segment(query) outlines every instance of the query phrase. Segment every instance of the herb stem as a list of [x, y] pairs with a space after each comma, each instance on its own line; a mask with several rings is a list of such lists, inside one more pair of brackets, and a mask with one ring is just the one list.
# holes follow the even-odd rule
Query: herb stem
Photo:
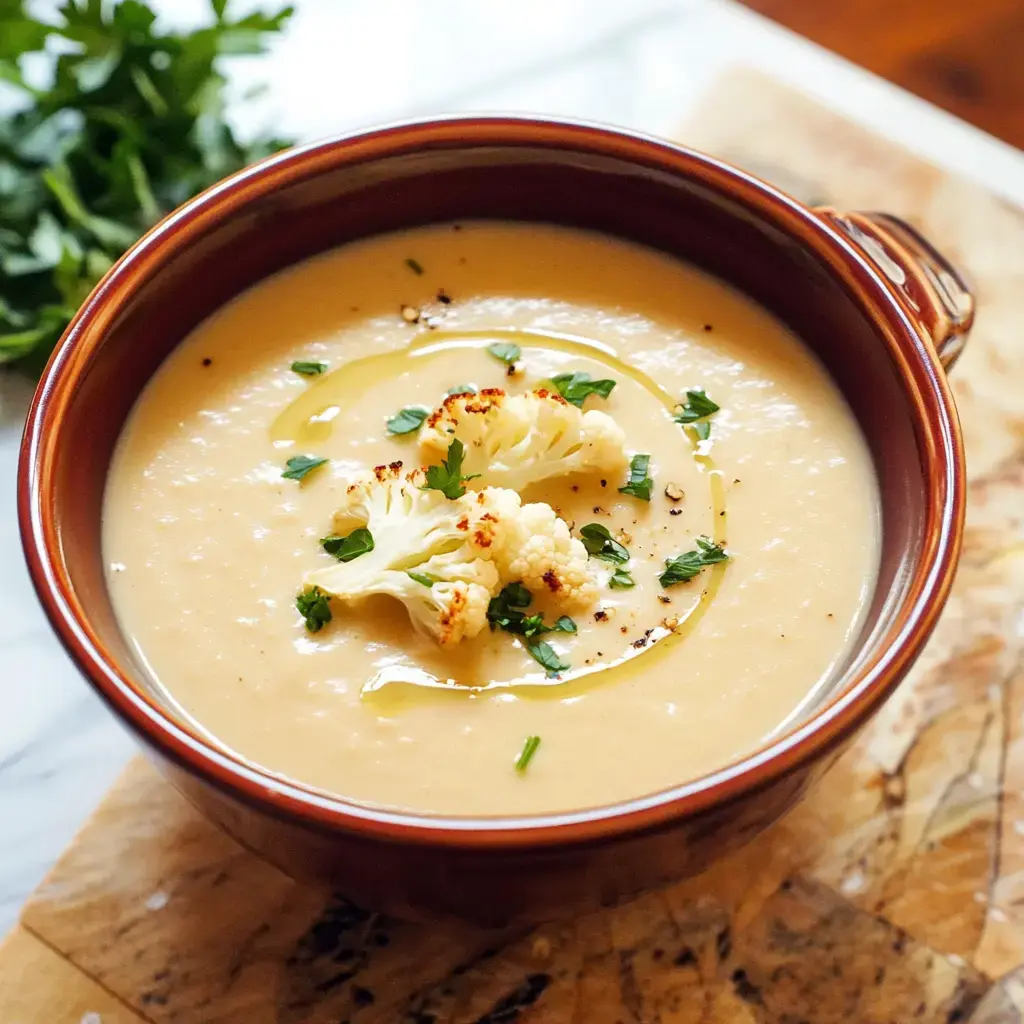
[[541, 743], [541, 738], [535, 734], [527, 737], [520, 753], [515, 762], [515, 770], [521, 773], [525, 772]]

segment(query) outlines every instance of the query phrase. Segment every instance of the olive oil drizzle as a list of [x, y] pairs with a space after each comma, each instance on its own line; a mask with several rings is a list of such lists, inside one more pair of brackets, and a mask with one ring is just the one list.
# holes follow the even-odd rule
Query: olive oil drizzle
[[[565, 333], [525, 328], [500, 327], [481, 330], [429, 330], [418, 333], [405, 348], [356, 359], [318, 378], [278, 415], [271, 427], [271, 441], [283, 447], [295, 445], [307, 449], [328, 439], [347, 396], [360, 393], [366, 386], [408, 370], [409, 360], [427, 359], [457, 348], [483, 348], [497, 340], [507, 339], [519, 345], [528, 366], [530, 349], [544, 349], [596, 359], [622, 378], [628, 378], [641, 385], [671, 414], [679, 401], [644, 372], [620, 358], [612, 347], [597, 341]], [[473, 699], [511, 690], [521, 698], [569, 699], [587, 692], [595, 686], [624, 681], [632, 673], [634, 660], [643, 656], [645, 666], [663, 658], [695, 630], [720, 589], [727, 563], [717, 563], [700, 576], [706, 583], [697, 598], [673, 628], [656, 624], [640, 649], [631, 647], [613, 663], [572, 669], [562, 677], [551, 679], [539, 674], [477, 685], [465, 685], [453, 679], [445, 680], [414, 666], [393, 665], [380, 670], [362, 689], [362, 697], [388, 702], [432, 694], [451, 699]], [[724, 478], [708, 452], [710, 445], [684, 429], [697, 464], [708, 477], [713, 515], [713, 539], [720, 544], [726, 543], [726, 510]]]

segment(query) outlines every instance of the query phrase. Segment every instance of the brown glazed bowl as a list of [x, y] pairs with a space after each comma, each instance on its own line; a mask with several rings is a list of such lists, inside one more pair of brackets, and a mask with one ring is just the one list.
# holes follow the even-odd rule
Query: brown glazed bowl
[[[971, 324], [972, 300], [958, 275], [909, 227], [886, 216], [809, 209], [753, 177], [712, 158], [662, 141], [584, 124], [511, 117], [467, 117], [396, 125], [287, 151], [223, 181], [171, 215], [146, 235], [104, 278], [76, 316], [47, 367], [28, 417], [20, 462], [19, 509], [23, 543], [34, 584], [54, 628], [81, 672], [177, 787], [228, 834], [293, 876], [326, 882], [362, 905], [407, 916], [452, 915], [492, 926], [613, 900], [701, 869], [772, 822], [798, 799], [891, 693], [922, 649], [948, 596], [960, 547], [964, 507], [964, 460], [958, 423], [945, 376]], [[364, 807], [263, 772], [210, 743], [177, 717], [151, 685], [120, 632], [104, 582], [100, 536], [104, 486], [113, 446], [135, 399], [175, 344], [212, 311], [260, 278], [317, 252], [367, 235], [440, 220], [496, 217], [586, 227], [660, 249], [719, 275], [774, 312], [816, 352], [847, 396], [871, 447], [884, 505], [880, 581], [864, 632], [840, 676], [802, 722], [761, 749], [713, 774], [612, 806], [529, 818], [440, 818]]]

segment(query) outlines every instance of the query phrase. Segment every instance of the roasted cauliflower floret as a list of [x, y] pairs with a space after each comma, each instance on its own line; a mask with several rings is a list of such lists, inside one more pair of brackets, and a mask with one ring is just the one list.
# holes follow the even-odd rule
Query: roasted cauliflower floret
[[598, 582], [590, 568], [588, 554], [581, 541], [571, 536], [568, 525], [556, 515], [549, 505], [542, 503], [531, 503], [521, 507], [517, 522], [517, 535], [509, 537], [498, 554], [504, 574], [508, 579], [521, 581], [527, 589], [536, 592], [546, 591], [567, 607], [584, 608], [595, 603], [599, 595]]
[[361, 525], [373, 536], [373, 548], [356, 558], [308, 572], [303, 580], [307, 588], [317, 587], [332, 598], [355, 603], [373, 594], [389, 594], [405, 604], [416, 627], [434, 636], [443, 646], [476, 635], [485, 627], [487, 602], [500, 588], [499, 570], [492, 560], [492, 550], [502, 549], [507, 542], [505, 535], [515, 524], [501, 521], [491, 510], [487, 490], [452, 501], [438, 491], [423, 489], [423, 475], [418, 471], [403, 476], [401, 462], [379, 468], [351, 483], [335, 516], [335, 528], [340, 534]]
[[623, 430], [609, 415], [595, 410], [584, 412], [557, 394], [542, 388], [522, 396], [509, 396], [501, 389], [484, 389], [478, 395], [452, 394], [429, 416], [420, 431], [419, 442], [429, 456], [446, 450], [454, 437], [460, 440], [466, 448], [464, 468], [467, 475], [478, 474], [482, 484], [519, 490], [542, 480], [572, 473], [598, 471], [614, 474], [628, 463]]
[[426, 489], [423, 471], [403, 474], [400, 462], [355, 479], [348, 487], [333, 520], [337, 534], [347, 534], [359, 527], [369, 532], [373, 544], [350, 559], [308, 572], [303, 581], [308, 591], [315, 587], [333, 599], [353, 604], [375, 594], [386, 594], [403, 602], [416, 628], [435, 637], [444, 646], [477, 636], [486, 625], [488, 602], [509, 582], [520, 581], [530, 589], [543, 588], [568, 605], [579, 606], [596, 600], [597, 586], [587, 567], [587, 553], [580, 542], [571, 538], [566, 524], [545, 504], [522, 505], [519, 494], [504, 488], [487, 488], [450, 499], [437, 489]]

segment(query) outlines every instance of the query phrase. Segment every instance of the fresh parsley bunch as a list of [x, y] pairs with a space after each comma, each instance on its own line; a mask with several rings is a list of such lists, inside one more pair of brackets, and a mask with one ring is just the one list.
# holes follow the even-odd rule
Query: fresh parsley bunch
[[[64, 0], [52, 21], [41, 21], [28, 14], [26, 0], [0, 0], [0, 90], [15, 93], [16, 112], [0, 117], [0, 361], [37, 374], [74, 313], [104, 272], [143, 232], [178, 205], [226, 175], [288, 144], [282, 139], [264, 139], [247, 146], [238, 141], [224, 119], [224, 79], [218, 68], [219, 57], [262, 53], [267, 37], [280, 31], [293, 11], [289, 6], [270, 14], [253, 13], [232, 21], [226, 13], [227, 0], [210, 0], [212, 19], [206, 26], [185, 33], [157, 27], [154, 12], [141, 0]], [[43, 50], [54, 56], [51, 82], [40, 89], [26, 81], [24, 55]]]

